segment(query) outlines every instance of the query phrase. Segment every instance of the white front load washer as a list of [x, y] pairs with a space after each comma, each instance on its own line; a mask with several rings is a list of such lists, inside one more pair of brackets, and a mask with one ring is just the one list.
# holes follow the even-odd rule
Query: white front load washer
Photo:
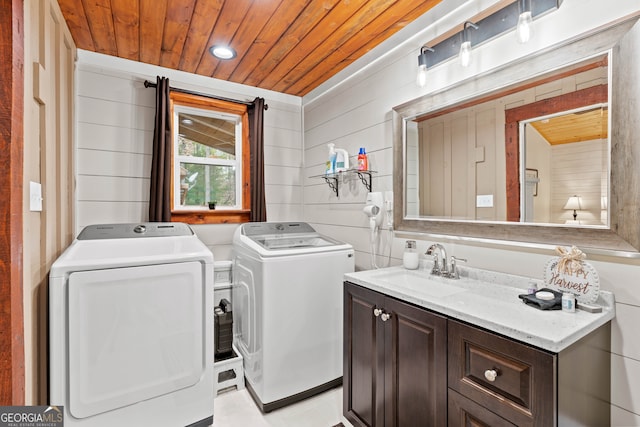
[[232, 299], [234, 306], [234, 344], [244, 359], [244, 371], [247, 387], [257, 405], [262, 411], [267, 412], [329, 389], [342, 383], [343, 342], [342, 338], [343, 278], [345, 273], [354, 271], [354, 252], [352, 246], [320, 235], [308, 224], [300, 222], [266, 223], [245, 223], [236, 230], [233, 241], [233, 274]]
[[212, 424], [214, 395], [213, 308], [214, 265], [212, 253], [194, 234], [189, 225], [178, 223], [128, 224], [96, 225], [86, 227], [52, 266], [49, 279], [50, 405], [64, 406], [64, 425], [86, 427], [160, 427], [207, 426]]

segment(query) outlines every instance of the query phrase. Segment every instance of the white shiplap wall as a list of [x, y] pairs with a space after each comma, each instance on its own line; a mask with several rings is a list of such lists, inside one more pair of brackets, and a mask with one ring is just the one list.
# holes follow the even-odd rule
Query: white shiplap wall
[[[340, 196], [336, 197], [321, 179], [311, 177], [321, 173], [327, 156], [326, 144], [331, 142], [355, 155], [363, 145], [370, 154], [369, 162], [371, 169], [378, 171], [373, 180], [374, 191], [392, 190], [392, 146], [391, 111], [394, 106], [500, 66], [536, 51], [546, 49], [563, 40], [568, 40], [630, 15], [640, 14], [640, 3], [634, 0], [564, 0], [560, 9], [535, 21], [535, 38], [526, 45], [518, 45], [513, 34], [507, 34], [475, 49], [472, 65], [465, 70], [454, 59], [430, 70], [427, 86], [421, 89], [416, 86], [417, 57], [421, 45], [465, 21], [480, 11], [494, 4], [498, 0], [445, 0], [414, 24], [410, 25], [394, 38], [390, 53], [376, 49], [303, 98], [305, 147], [304, 154], [304, 219], [324, 233], [351, 243], [356, 250], [356, 266], [360, 269], [370, 269], [370, 244], [367, 219], [362, 212], [367, 192], [359, 182], [349, 182], [340, 187]], [[640, 287], [637, 280], [640, 270], [640, 260], [590, 255], [589, 259], [600, 274], [601, 288], [615, 292], [617, 315], [612, 327], [612, 426], [640, 426], [640, 337], [635, 329], [640, 320]], [[418, 249], [424, 252], [429, 244], [436, 240], [444, 243], [449, 254], [468, 259], [470, 266], [540, 278], [545, 264], [553, 253], [552, 248], [540, 248], [460, 241], [420, 236], [411, 236], [420, 239]], [[392, 264], [399, 264], [406, 235], [393, 239]], [[389, 243], [385, 232], [379, 250], [386, 254]]]
[[600, 225], [602, 213], [601, 204], [602, 188], [607, 186], [602, 181], [602, 164], [607, 163], [608, 155], [608, 140], [598, 139], [576, 143], [562, 144], [552, 147], [552, 157], [555, 161], [551, 166], [552, 182], [551, 199], [552, 219], [560, 218], [556, 222], [562, 222], [566, 220], [573, 220], [573, 210], [564, 210], [564, 206], [571, 195], [580, 195], [582, 209], [577, 212], [577, 218], [583, 224], [591, 224]]
[[[157, 75], [169, 77], [172, 86], [239, 100], [252, 100], [258, 96], [264, 97], [269, 107], [264, 116], [265, 164], [265, 185], [268, 221], [300, 220], [302, 213], [302, 115], [300, 98], [185, 73], [80, 50], [78, 59], [76, 109], [77, 113], [76, 168], [76, 215], [77, 233], [88, 224], [144, 221], [148, 219], [149, 181], [155, 108], [154, 104], [155, 90], [143, 86], [145, 79], [155, 82]], [[213, 252], [216, 260], [230, 259], [232, 237], [237, 225], [199, 225], [192, 228]]]

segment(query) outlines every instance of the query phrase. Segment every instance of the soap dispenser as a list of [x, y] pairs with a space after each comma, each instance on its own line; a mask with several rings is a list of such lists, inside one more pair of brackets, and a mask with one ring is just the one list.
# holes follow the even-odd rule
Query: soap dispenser
[[419, 267], [419, 254], [416, 248], [416, 240], [407, 240], [405, 244], [405, 248], [403, 256], [403, 266], [407, 269], [414, 270]]

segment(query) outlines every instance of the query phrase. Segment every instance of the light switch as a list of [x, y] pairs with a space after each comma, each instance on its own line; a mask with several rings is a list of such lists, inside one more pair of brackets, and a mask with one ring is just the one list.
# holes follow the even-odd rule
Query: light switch
[[483, 207], [493, 207], [493, 196], [494, 195], [491, 194], [487, 195], [477, 195], [477, 198], [476, 207], [480, 208]]
[[30, 211], [43, 211], [42, 202], [43, 198], [42, 197], [42, 188], [40, 183], [30, 182]]

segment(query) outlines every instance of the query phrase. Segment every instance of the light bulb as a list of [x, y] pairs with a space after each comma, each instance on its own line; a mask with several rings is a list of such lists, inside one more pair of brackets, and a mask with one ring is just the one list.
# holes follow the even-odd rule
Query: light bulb
[[471, 42], [469, 41], [464, 41], [461, 45], [459, 55], [460, 62], [463, 67], [467, 67], [469, 65], [471, 58]]
[[531, 11], [525, 11], [519, 15], [516, 31], [518, 42], [523, 43], [527, 43], [531, 37], [532, 31], [532, 16]]
[[229, 46], [219, 45], [214, 45], [209, 48], [210, 53], [215, 57], [219, 59], [226, 60], [235, 58], [237, 54], [235, 50]]
[[426, 83], [427, 74], [426, 71], [426, 65], [421, 65], [418, 70], [416, 82], [419, 87], [424, 87]]

